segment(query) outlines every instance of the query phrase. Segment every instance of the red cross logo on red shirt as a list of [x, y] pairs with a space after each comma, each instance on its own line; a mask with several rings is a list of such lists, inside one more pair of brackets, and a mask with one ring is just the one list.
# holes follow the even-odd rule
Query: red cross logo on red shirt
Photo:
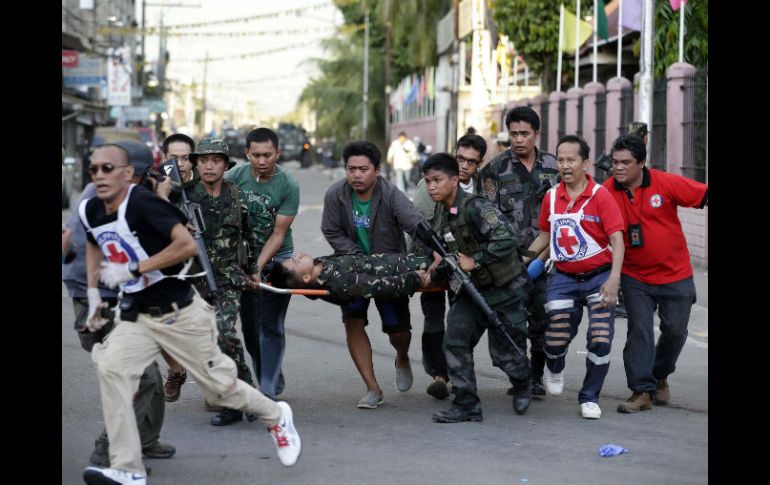
[[578, 240], [574, 236], [570, 236], [568, 228], [563, 227], [559, 228], [560, 235], [557, 239], [557, 244], [564, 249], [567, 254], [570, 255], [574, 254], [572, 247], [579, 244]]
[[115, 243], [111, 242], [107, 244], [107, 248], [110, 254], [107, 258], [109, 261], [117, 263], [126, 263], [130, 260], [123, 251], [119, 251], [118, 247]]

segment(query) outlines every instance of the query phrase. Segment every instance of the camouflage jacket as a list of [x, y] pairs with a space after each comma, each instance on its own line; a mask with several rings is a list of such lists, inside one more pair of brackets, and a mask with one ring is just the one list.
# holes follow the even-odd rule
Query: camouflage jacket
[[318, 285], [322, 288], [328, 290], [335, 299], [344, 302], [357, 298], [371, 298], [392, 299], [404, 296], [411, 296], [420, 286], [420, 279], [415, 270], [426, 270], [433, 261], [432, 257], [409, 254], [380, 254], [366, 255], [358, 253], [326, 256], [315, 259], [323, 264], [321, 272], [317, 279]]
[[511, 224], [521, 245], [527, 249], [539, 233], [538, 220], [543, 197], [548, 187], [556, 185], [559, 179], [555, 155], [536, 149], [536, 158], [531, 173], [509, 148], [495, 157], [480, 171], [481, 187], [481, 194], [498, 205], [499, 209]]
[[245, 288], [249, 275], [257, 272], [257, 241], [254, 231], [250, 230], [248, 212], [243, 194], [236, 185], [224, 180], [219, 197], [213, 197], [206, 192], [202, 182], [187, 188], [188, 199], [192, 202], [200, 204], [205, 226], [203, 236], [217, 285], [222, 286], [230, 286], [240, 289]]
[[456, 229], [460, 219], [459, 210], [464, 199], [468, 197], [473, 197], [465, 206], [465, 217], [471, 233], [474, 245], [477, 249], [476, 253], [466, 255], [472, 257], [481, 267], [507, 260], [516, 252], [518, 239], [510, 224], [503, 217], [501, 213], [493, 204], [481, 197], [475, 197], [458, 189], [454, 206], [449, 210], [439, 204], [433, 219], [433, 228], [445, 241], [451, 252], [458, 252], [459, 246], [455, 239], [461, 236]]

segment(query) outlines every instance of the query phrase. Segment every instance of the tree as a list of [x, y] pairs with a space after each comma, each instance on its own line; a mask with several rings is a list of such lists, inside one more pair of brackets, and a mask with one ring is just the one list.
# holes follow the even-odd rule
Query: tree
[[[363, 137], [360, 125], [362, 117], [363, 59], [365, 5], [370, 7], [369, 92], [369, 124], [367, 138], [382, 147], [387, 147], [384, 135], [385, 91], [384, 81], [385, 1], [369, 0], [335, 0], [335, 5], [341, 10], [345, 24], [336, 35], [323, 43], [330, 55], [325, 59], [312, 59], [318, 66], [321, 72], [320, 76], [310, 82], [301, 95], [300, 102], [307, 103], [317, 115], [317, 137], [333, 136], [341, 141]], [[426, 67], [436, 65], [435, 39], [438, 20], [451, 8], [451, 0], [392, 0], [392, 81], [395, 85], [403, 76], [413, 73], [421, 73]]]
[[[559, 31], [559, 3], [552, 0], [492, 0], [493, 16], [501, 32], [506, 34], [513, 42], [517, 53], [523, 56], [530, 69], [540, 74], [543, 82], [543, 90], [547, 93], [555, 89]], [[573, 75], [573, 58], [569, 55], [563, 55], [562, 62], [563, 86]], [[581, 5], [581, 17], [592, 15], [593, 5], [590, 1], [583, 1]], [[566, 2], [565, 6], [574, 12], [574, 2]]]
[[[656, 22], [654, 56], [654, 72], [656, 77], [665, 76], [666, 69], [672, 64], [678, 62], [680, 12], [672, 10], [668, 1], [657, 2], [656, 9]], [[707, 68], [708, 60], [708, 0], [689, 0], [685, 8], [685, 27], [684, 60], [698, 68]]]

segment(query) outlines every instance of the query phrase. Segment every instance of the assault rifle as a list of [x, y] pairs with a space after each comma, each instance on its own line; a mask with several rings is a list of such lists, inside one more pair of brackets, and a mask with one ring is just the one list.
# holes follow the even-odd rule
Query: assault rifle
[[198, 247], [198, 253], [197, 258], [201, 267], [205, 272], [205, 279], [210, 298], [214, 300], [217, 308], [219, 309], [219, 303], [215, 296], [218, 290], [218, 288], [213, 275], [213, 271], [202, 235], [205, 230], [205, 223], [201, 211], [200, 205], [190, 201], [185, 190], [184, 190], [179, 169], [174, 159], [161, 164], [161, 168], [171, 179], [173, 184], [178, 184], [181, 188], [181, 201], [179, 208], [183, 211], [194, 228], [193, 236]]
[[461, 268], [455, 255], [449, 252], [443, 241], [439, 237], [425, 221], [421, 221], [417, 227], [416, 235], [419, 239], [443, 258], [443, 262], [449, 266], [451, 273], [449, 280], [450, 289], [454, 292], [456, 299], [463, 291], [482, 312], [487, 319], [506, 339], [517, 354], [521, 357], [526, 355], [505, 330], [498, 314], [489, 306], [473, 283], [468, 274]]

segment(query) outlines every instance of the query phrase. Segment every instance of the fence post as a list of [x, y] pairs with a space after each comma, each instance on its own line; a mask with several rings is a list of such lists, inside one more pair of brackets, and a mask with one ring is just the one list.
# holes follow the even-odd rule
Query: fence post
[[[597, 97], [604, 94], [605, 91], [604, 84], [591, 82], [584, 85], [583, 110], [583, 136], [591, 150], [591, 158], [592, 162], [589, 166], [588, 173], [595, 178], [595, 168], [594, 164], [600, 154], [604, 153], [604, 122], [600, 127], [598, 124], [600, 117], [597, 109]], [[601, 117], [603, 123], [604, 118]]]
[[682, 165], [692, 165], [692, 156], [688, 161], [686, 152], [689, 148], [691, 154], [694, 133], [692, 127], [691, 119], [693, 112], [693, 104], [692, 89], [688, 89], [692, 84], [696, 70], [694, 66], [686, 63], [674, 63], [666, 70], [667, 84], [667, 137], [666, 141], [667, 171], [673, 174], [682, 175]]
[[580, 136], [584, 136], [580, 128], [583, 126], [582, 121], [579, 116], [580, 115], [579, 108], [583, 94], [583, 89], [574, 86], [567, 91], [566, 100], [566, 115], [565, 134], [576, 134]]
[[621, 102], [621, 98], [624, 90], [631, 89], [632, 85], [628, 79], [620, 77], [616, 77], [609, 80], [607, 84], [606, 107], [606, 133], [604, 150], [607, 154], [611, 146], [615, 139], [620, 136], [623, 131], [621, 128], [623, 116], [622, 111], [623, 107]]
[[546, 151], [555, 154], [559, 138], [560, 114], [560, 104], [566, 97], [565, 93], [558, 91], [554, 91], [548, 96], [549, 108], [548, 141], [546, 147]]

